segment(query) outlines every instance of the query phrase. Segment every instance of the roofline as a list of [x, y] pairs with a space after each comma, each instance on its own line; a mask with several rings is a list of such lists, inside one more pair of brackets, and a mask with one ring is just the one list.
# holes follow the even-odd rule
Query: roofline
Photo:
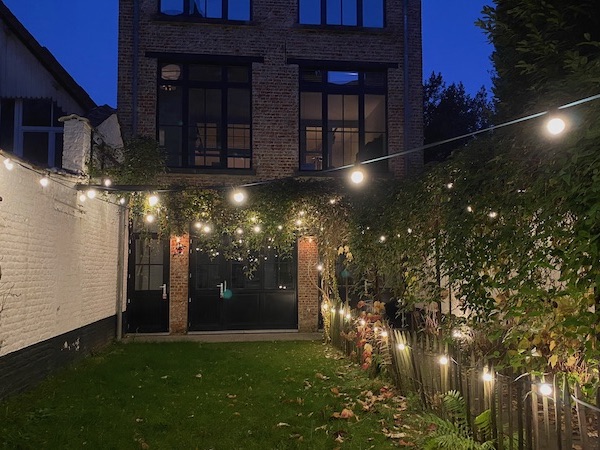
[[10, 30], [50, 73], [55, 79], [74, 99], [86, 112], [98, 106], [85, 90], [80, 86], [58, 61], [47, 48], [42, 46], [14, 15], [2, 0], [0, 0], [0, 17], [6, 24]]

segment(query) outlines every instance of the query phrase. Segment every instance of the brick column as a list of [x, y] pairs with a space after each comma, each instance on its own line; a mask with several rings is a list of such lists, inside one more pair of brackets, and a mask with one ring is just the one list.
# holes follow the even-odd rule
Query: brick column
[[[181, 236], [172, 236], [170, 240], [170, 284], [169, 288], [170, 296], [170, 309], [169, 313], [170, 321], [170, 334], [183, 334], [187, 333], [188, 301], [189, 263], [189, 234]], [[184, 247], [178, 249], [181, 245]]]
[[298, 298], [298, 330], [301, 332], [312, 332], [317, 331], [319, 310], [317, 282], [318, 282], [318, 246], [316, 240], [311, 237], [301, 237], [298, 242], [298, 288], [297, 292]]

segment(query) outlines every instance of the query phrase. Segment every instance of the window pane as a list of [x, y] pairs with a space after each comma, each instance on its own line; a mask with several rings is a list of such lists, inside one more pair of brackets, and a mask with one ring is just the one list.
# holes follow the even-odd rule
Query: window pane
[[149, 247], [147, 244], [148, 240], [136, 239], [135, 242], [135, 261], [136, 265], [145, 264], [149, 263], [149, 253], [150, 255]]
[[321, 2], [326, 0], [299, 0], [299, 23], [304, 24], [321, 24]]
[[149, 262], [152, 264], [163, 265], [163, 259], [164, 247], [162, 242], [156, 239], [149, 240]]
[[363, 26], [368, 27], [373, 27], [382, 28], [384, 25], [384, 0], [363, 0]]
[[317, 121], [320, 125], [322, 118], [322, 93], [302, 92], [301, 95], [301, 121]]
[[189, 74], [190, 80], [195, 81], [221, 81], [222, 77], [222, 67], [214, 65], [190, 65]]
[[56, 132], [55, 134], [54, 132], [55, 146], [55, 158], [54, 165], [57, 167], [62, 167], [63, 144], [63, 133], [61, 132]]
[[136, 265], [134, 279], [135, 277], [135, 290], [149, 290], [148, 284], [149, 280], [149, 266], [145, 265]]
[[159, 95], [158, 99], [159, 107], [159, 125], [182, 125], [182, 90], [180, 87], [167, 85], [161, 85], [159, 91]]
[[238, 83], [249, 83], [249, 68], [241, 66], [233, 66], [228, 68], [228, 81]]
[[224, 0], [205, 0], [206, 4], [206, 17], [211, 18], [223, 18], [223, 8], [222, 8]]
[[352, 86], [358, 86], [358, 72], [331, 71], [328, 71], [327, 77], [328, 83], [337, 85]]
[[385, 131], [386, 120], [385, 107], [385, 96], [381, 95], [364, 95], [364, 104], [365, 112], [364, 110], [365, 122], [365, 131], [369, 132], [372, 131]]
[[190, 0], [189, 5], [189, 14], [194, 15], [198, 15], [202, 17], [206, 17], [206, 0]]
[[250, 0], [228, 0], [228, 19], [233, 20], [250, 20]]
[[23, 100], [23, 117], [22, 124], [25, 126], [51, 126], [52, 123], [51, 118], [51, 113], [52, 103], [48, 100]]
[[160, 73], [163, 80], [171, 81], [175, 81], [181, 79], [181, 66], [178, 64], [166, 64], [161, 67]]
[[160, 6], [161, 13], [169, 15], [178, 15], [183, 14], [183, 6], [184, 0], [161, 0], [161, 8]]
[[165, 149], [167, 158], [167, 165], [170, 167], [182, 167], [182, 159], [181, 155], [182, 145], [182, 128], [179, 126], [159, 126], [159, 145]]
[[42, 166], [48, 166], [48, 152], [49, 136], [47, 132], [25, 132], [23, 135], [23, 154], [24, 158], [33, 163]]
[[227, 132], [228, 131], [227, 139], [228, 155], [232, 155], [233, 154], [232, 150], [246, 149], [249, 150], [250, 148], [250, 126], [246, 124], [228, 124]]
[[12, 152], [14, 143], [14, 100], [10, 99], [2, 99], [0, 102], [0, 148]]
[[227, 101], [228, 107], [227, 113], [228, 119], [228, 123], [250, 123], [250, 91], [247, 89], [229, 89]]
[[326, 1], [326, 14], [327, 24], [340, 25], [342, 24], [342, 0], [323, 0]]
[[329, 167], [338, 167], [356, 162], [358, 153], [359, 141], [358, 128], [346, 127], [337, 127], [330, 131], [328, 138], [329, 142], [330, 153], [329, 158]]
[[[342, 0], [342, 25], [355, 26], [357, 25], [357, 4], [356, 0]], [[369, 0], [363, 2], [366, 3], [370, 3]]]
[[358, 126], [358, 95], [330, 95], [328, 98], [328, 103], [329, 124], [330, 128], [334, 126], [349, 125]]
[[321, 83], [323, 79], [323, 73], [321, 70], [309, 69], [302, 69], [300, 75], [301, 79], [303, 82], [312, 83]]
[[55, 103], [57, 102], [53, 102], [52, 104], [53, 112], [52, 110], [53, 121], [53, 125], [51, 126], [56, 127], [63, 128], [63, 123], [58, 120], [59, 118], [68, 115]]
[[163, 273], [164, 273], [162, 265], [150, 265], [149, 268], [149, 290], [157, 290], [161, 289], [161, 285], [164, 283], [163, 278]]

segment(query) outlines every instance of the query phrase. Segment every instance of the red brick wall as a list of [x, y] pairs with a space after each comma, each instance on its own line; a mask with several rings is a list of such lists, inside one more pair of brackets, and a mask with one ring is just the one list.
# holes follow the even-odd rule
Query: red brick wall
[[[170, 334], [185, 334], [187, 330], [188, 314], [189, 253], [189, 235], [177, 237], [173, 236], [170, 240], [170, 284], [169, 289], [170, 311]], [[178, 248], [179, 245], [183, 246], [182, 253], [179, 253]]]
[[318, 246], [316, 240], [311, 237], [304, 237], [299, 239], [298, 244], [298, 289], [297, 293], [298, 303], [298, 329], [302, 332], [307, 332], [316, 331], [318, 327], [318, 315], [319, 311], [317, 283], [319, 274], [317, 268], [319, 262], [318, 255]]

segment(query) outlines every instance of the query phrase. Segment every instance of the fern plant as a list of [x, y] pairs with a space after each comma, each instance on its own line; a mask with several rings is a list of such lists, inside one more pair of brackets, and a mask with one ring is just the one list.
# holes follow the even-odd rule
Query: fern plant
[[[457, 450], [495, 450], [494, 442], [490, 440], [483, 443], [475, 442], [473, 430], [470, 429], [467, 417], [467, 406], [465, 401], [459, 391], [452, 390], [443, 395], [442, 399], [444, 409], [449, 419], [441, 418], [434, 414], [426, 414], [425, 420], [436, 428], [425, 438], [423, 445], [424, 450], [448, 449]], [[491, 430], [491, 410], [487, 410], [475, 418], [475, 424], [478, 430], [487, 433]]]

